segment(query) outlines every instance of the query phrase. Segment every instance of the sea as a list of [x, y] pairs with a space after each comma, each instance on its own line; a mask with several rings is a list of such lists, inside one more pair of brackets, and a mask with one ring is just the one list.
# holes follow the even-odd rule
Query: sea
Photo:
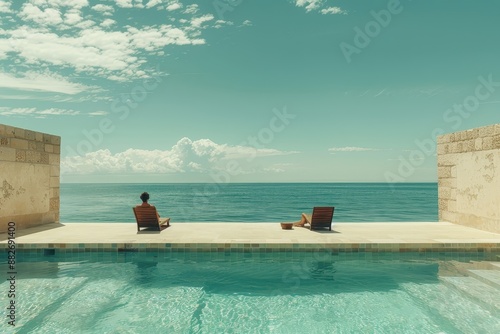
[[143, 191], [150, 194], [150, 203], [156, 206], [162, 217], [170, 217], [172, 222], [270, 222], [299, 221], [302, 212], [311, 213], [314, 206], [335, 206], [333, 222], [431, 222], [438, 221], [438, 191], [437, 183], [258, 183], [163, 183], [159, 184], [73, 183], [62, 183], [60, 190], [61, 205], [60, 210], [60, 223], [81, 222], [135, 222], [132, 207], [141, 203], [139, 196]]

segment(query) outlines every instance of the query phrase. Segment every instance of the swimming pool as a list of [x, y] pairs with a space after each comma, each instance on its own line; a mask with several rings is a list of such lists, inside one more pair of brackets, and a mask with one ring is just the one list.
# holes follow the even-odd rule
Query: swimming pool
[[[228, 253], [71, 253], [60, 255], [21, 253], [17, 258], [16, 333], [378, 333], [500, 333], [500, 270], [479, 254], [464, 254], [428, 255], [408, 253], [404, 254], [337, 254], [325, 252], [311, 253]], [[8, 281], [0, 284], [2, 306], [7, 304]]]

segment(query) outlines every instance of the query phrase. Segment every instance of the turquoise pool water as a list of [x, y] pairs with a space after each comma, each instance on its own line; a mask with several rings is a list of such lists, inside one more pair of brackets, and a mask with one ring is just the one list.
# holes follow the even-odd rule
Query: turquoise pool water
[[[454, 255], [426, 257], [419, 254], [378, 254], [274, 253], [270, 254], [248, 253], [225, 254], [215, 253], [124, 253], [116, 254], [89, 253], [60, 255], [20, 254], [17, 260], [16, 302], [17, 308], [15, 331], [8, 326], [4, 316], [2, 325], [6, 332], [27, 333], [301, 333], [500, 333], [500, 293], [498, 289], [500, 271], [479, 255]], [[0, 305], [8, 305], [8, 281], [0, 284]]]

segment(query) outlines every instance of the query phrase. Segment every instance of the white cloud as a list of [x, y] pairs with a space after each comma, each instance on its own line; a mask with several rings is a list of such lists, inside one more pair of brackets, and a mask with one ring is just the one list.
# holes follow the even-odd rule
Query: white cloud
[[225, 144], [218, 144], [208, 139], [202, 139], [193, 141], [186, 137], [181, 139], [169, 150], [149, 150], [129, 149], [123, 152], [113, 154], [107, 149], [93, 152], [80, 156], [70, 156], [62, 159], [61, 164], [64, 173], [75, 174], [104, 173], [157, 173], [210, 172], [224, 170], [230, 160], [235, 163], [242, 173], [249, 161], [259, 157], [291, 154], [297, 152], [285, 152], [273, 149], [259, 149], [243, 146], [233, 146]]
[[354, 147], [332, 147], [334, 148], [329, 148], [328, 151], [333, 152], [352, 152], [371, 151], [377, 151], [381, 149], [372, 148]]
[[188, 5], [184, 11], [185, 14], [194, 14], [198, 12], [199, 8], [197, 4], [190, 4], [192, 5]]
[[111, 26], [115, 24], [117, 22], [111, 19], [105, 19], [100, 25], [100, 26], [105, 27], [106, 27], [106, 28]]
[[30, 95], [14, 95], [11, 94], [7, 95], [0, 95], [0, 100], [30, 100], [35, 98], [34, 96]]
[[327, 7], [329, 8], [322, 9], [320, 12], [325, 15], [328, 14], [333, 14], [331, 15], [340, 14], [346, 14], [346, 12], [339, 7]]
[[104, 116], [109, 114], [109, 112], [103, 111], [94, 111], [96, 112], [91, 112], [87, 114], [90, 116]]
[[65, 23], [69, 25], [74, 25], [82, 21], [82, 18], [79, 12], [69, 12], [64, 15], [64, 23]]
[[31, 4], [32, 3], [37, 6], [48, 7], [46, 6], [61, 7], [67, 7], [80, 8], [85, 7], [89, 5], [87, 0], [31, 0]]
[[162, 3], [164, 1], [162, 0], [150, 0], [146, 5], [145, 7], [148, 8], [150, 8]]
[[[209, 15], [195, 19], [191, 26], [183, 29], [177, 28], [170, 25], [148, 26], [140, 28], [130, 27], [125, 31], [106, 31], [98, 27], [86, 27], [76, 36], [64, 36], [26, 27], [22, 27], [6, 32], [10, 35], [9, 39], [0, 39], [0, 59], [5, 58], [8, 52], [17, 53], [19, 58], [23, 59], [26, 63], [36, 65], [54, 65], [63, 68], [67, 67], [72, 68], [79, 72], [104, 76], [112, 80], [130, 80], [144, 77], [141, 67], [148, 53], [160, 51], [167, 45], [196, 45], [205, 43], [204, 39], [191, 37], [198, 35], [197, 31], [203, 22], [214, 18]], [[108, 27], [114, 22], [107, 20], [102, 23]], [[88, 24], [84, 21], [80, 24]]]
[[125, 8], [131, 8], [133, 7], [132, 0], [115, 0], [116, 4], [120, 7]]
[[8, 1], [0, 0], [0, 13], [10, 13], [13, 11], [10, 8], [10, 3]]
[[241, 24], [244, 26], [251, 26], [252, 24], [250, 20], [246, 20]]
[[324, 1], [325, 0], [295, 0], [295, 2], [296, 6], [301, 7], [305, 7], [306, 11], [309, 12], [316, 9], [320, 8], [320, 7]]
[[[57, 80], [67, 82], [67, 87], [59, 83], [54, 86], [41, 84], [43, 78], [47, 72], [65, 71], [65, 76], [94, 77], [123, 82], [149, 77], [154, 73], [144, 69], [145, 64], [150, 62], [150, 58], [165, 54], [165, 47], [172, 45], [200, 45], [206, 43], [200, 32], [209, 26], [208, 21], [214, 20], [214, 16], [210, 14], [192, 16], [200, 9], [196, 4], [188, 5], [175, 21], [149, 25], [139, 25], [128, 20], [128, 25], [119, 24], [118, 17], [111, 17], [116, 9], [138, 11], [134, 8], [152, 8], [172, 10], [184, 7], [179, 0], [116, 0], [101, 4], [84, 0], [31, 0], [19, 5], [18, 15], [10, 17], [9, 28], [0, 27], [0, 61], [7, 60], [1, 71], [7, 73], [11, 72], [7, 81], [1, 80], [0, 87], [72, 94], [87, 89], [86, 86], [73, 84], [61, 78]], [[0, 0], [0, 13], [10, 11], [11, 2]], [[41, 72], [32, 84], [28, 80], [35, 76], [34, 71]], [[30, 73], [21, 73], [31, 67]], [[221, 27], [223, 23], [209, 25]], [[0, 77], [4, 78], [6, 74], [0, 73]]]
[[7, 88], [19, 90], [36, 91], [54, 92], [68, 94], [77, 94], [87, 90], [91, 90], [91, 87], [70, 82], [61, 76], [54, 74], [41, 74], [33, 72], [28, 72], [22, 77], [18, 77], [0, 72], [0, 88]]
[[295, 0], [295, 5], [298, 7], [304, 7], [306, 10], [306, 12], [317, 11], [324, 15], [329, 14], [347, 14], [347, 12], [343, 10], [339, 7], [328, 7], [322, 8], [325, 1], [323, 0]]
[[69, 110], [54, 108], [44, 110], [38, 111], [37, 110], [36, 114], [45, 115], [67, 115], [74, 116], [80, 114], [80, 112], [78, 111], [73, 110]]
[[182, 4], [180, 3], [176, 0], [170, 0], [166, 8], [167, 11], [173, 11], [182, 8]]
[[27, 116], [25, 115], [39, 116], [43, 118], [48, 115], [63, 115], [74, 116], [80, 114], [79, 111], [64, 109], [53, 108], [41, 110], [37, 110], [36, 108], [14, 108], [0, 107], [0, 115], [7, 116]]
[[36, 108], [16, 108], [0, 107], [0, 115], [6, 116], [17, 115], [28, 115], [33, 114], [36, 112]]
[[24, 4], [19, 15], [23, 19], [32, 21], [37, 23], [41, 25], [54, 25], [59, 24], [63, 22], [60, 11], [57, 9], [51, 8], [47, 8], [43, 10], [36, 6], [30, 3], [26, 3], [28, 4]]
[[59, 94], [48, 94], [43, 91], [35, 91], [29, 92], [33, 94], [26, 94], [26, 92], [22, 92], [10, 91], [9, 94], [0, 94], [0, 100], [27, 100], [48, 101], [61, 103], [62, 102], [68, 102], [73, 103], [90, 101], [92, 102], [105, 101], [107, 104], [113, 101], [112, 97], [105, 95], [97, 95], [98, 92], [102, 92], [102, 89], [92, 88], [91, 92], [87, 94], [77, 94], [73, 95]]
[[88, 2], [84, 0], [33, 0], [29, 3], [23, 4], [19, 13], [18, 17], [25, 21], [37, 23], [41, 27], [56, 27], [61, 30], [67, 29], [82, 21], [82, 8], [88, 6]]
[[90, 20], [85, 20], [75, 25], [75, 27], [79, 28], [80, 29], [87, 29], [95, 26], [97, 24], [94, 21]]
[[294, 151], [281, 151], [274, 149], [265, 149], [267, 148], [257, 149], [253, 147], [240, 145], [238, 146], [225, 147], [226, 157], [228, 159], [241, 159], [250, 157], [254, 158], [259, 157], [275, 156], [295, 154], [300, 152]]
[[274, 167], [270, 167], [268, 168], [264, 168], [263, 170], [264, 172], [281, 173], [285, 172], [285, 170], [281, 168]]
[[92, 9], [98, 12], [100, 12], [105, 15], [112, 15], [113, 11], [114, 13], [114, 9], [113, 7], [108, 5], [99, 4], [94, 6], [93, 5]]
[[146, 7], [143, 5], [143, 0], [114, 0], [118, 7], [125, 8], [142, 8]]
[[134, 7], [139, 8], [144, 8], [143, 1], [145, 0], [134, 0]]
[[216, 20], [213, 26], [213, 27], [217, 29], [219, 29], [223, 27], [224, 26], [232, 26], [234, 23], [230, 21], [220, 20]]
[[196, 28], [200, 28], [203, 23], [214, 19], [214, 16], [211, 14], [207, 14], [200, 17], [193, 18], [191, 21], [191, 26]]
[[167, 6], [166, 9], [168, 11], [173, 11], [181, 8], [181, 5], [178, 3], [174, 3], [172, 4]]

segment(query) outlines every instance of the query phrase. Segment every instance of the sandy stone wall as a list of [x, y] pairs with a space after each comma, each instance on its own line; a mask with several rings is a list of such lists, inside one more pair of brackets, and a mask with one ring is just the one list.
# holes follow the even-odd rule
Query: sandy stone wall
[[0, 232], [6, 231], [8, 221], [15, 221], [17, 230], [37, 225], [45, 224], [59, 221], [60, 185], [60, 151], [61, 137], [0, 124]]
[[500, 124], [488, 126], [439, 136], [437, 149], [438, 157], [439, 220], [450, 222], [493, 232], [500, 233]]

